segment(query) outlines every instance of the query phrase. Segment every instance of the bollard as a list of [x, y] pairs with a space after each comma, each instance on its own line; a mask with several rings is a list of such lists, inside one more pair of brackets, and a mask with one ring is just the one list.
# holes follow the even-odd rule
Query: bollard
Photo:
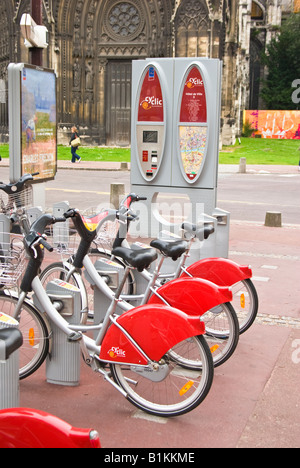
[[239, 171], [239, 173], [246, 173], [246, 158], [242, 157], [244, 158], [240, 158]]
[[[125, 270], [123, 266], [113, 261], [104, 258], [96, 261], [94, 265], [99, 275], [109, 278], [109, 285], [115, 292], [118, 287], [123, 279]], [[107, 311], [111, 303], [111, 299], [105, 296], [97, 287], [93, 287], [94, 283], [87, 273], [85, 275], [89, 282], [92, 286], [94, 290], [94, 325], [99, 325], [103, 321]], [[124, 311], [117, 306], [115, 313], [120, 315]], [[95, 340], [99, 331], [95, 329], [94, 336]]]
[[280, 212], [276, 212], [268, 211], [267, 213], [266, 211], [265, 222], [265, 226], [272, 227], [281, 227], [282, 225], [281, 213]]
[[118, 183], [114, 183], [116, 184], [111, 184], [110, 193], [110, 201], [111, 205], [115, 207], [115, 209], [118, 209], [120, 204], [120, 196], [123, 195], [124, 197], [125, 193], [125, 188], [124, 184]]
[[128, 169], [128, 163], [126, 162], [121, 162], [120, 169], [122, 171], [127, 171]]
[[[57, 327], [53, 321], [49, 318], [52, 332], [52, 342], [51, 351], [47, 357], [46, 362], [46, 379], [48, 383], [66, 386], [78, 386], [80, 378], [80, 370], [81, 356], [80, 343], [77, 341], [73, 342], [68, 340], [67, 336]], [[51, 301], [55, 306], [59, 312], [69, 324], [79, 324], [81, 317], [81, 296], [78, 288], [59, 279], [55, 279], [47, 284], [46, 291]], [[36, 306], [42, 311], [44, 310], [35, 295], [33, 299]]]
[[0, 313], [0, 409], [5, 409], [19, 406], [19, 353], [18, 349], [22, 346], [23, 338], [21, 333], [18, 328], [19, 325], [17, 321], [8, 315]]
[[[80, 343], [77, 341], [73, 342], [69, 342], [66, 336], [51, 320], [52, 338], [52, 347], [51, 354], [47, 357], [46, 364], [46, 372], [47, 382], [58, 385], [71, 386], [75, 386], [79, 385], [81, 356]], [[69, 324], [79, 324], [81, 313], [81, 298], [79, 289], [72, 285], [57, 279], [47, 284], [46, 289], [47, 293], [53, 303], [60, 302], [63, 306], [60, 312], [61, 314]]]

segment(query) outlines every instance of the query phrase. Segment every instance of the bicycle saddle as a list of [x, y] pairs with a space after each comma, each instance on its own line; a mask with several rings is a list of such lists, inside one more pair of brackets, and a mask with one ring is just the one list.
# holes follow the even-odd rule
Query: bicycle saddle
[[135, 268], [140, 272], [144, 269], [148, 268], [153, 261], [157, 259], [157, 254], [155, 250], [147, 248], [145, 249], [132, 250], [128, 248], [122, 247], [117, 247], [112, 250], [112, 255], [122, 258], [126, 262], [131, 266]]
[[188, 246], [186, 241], [185, 240], [171, 241], [159, 239], [156, 239], [151, 241], [150, 246], [154, 248], [159, 250], [162, 254], [173, 259], [175, 261], [186, 251]]

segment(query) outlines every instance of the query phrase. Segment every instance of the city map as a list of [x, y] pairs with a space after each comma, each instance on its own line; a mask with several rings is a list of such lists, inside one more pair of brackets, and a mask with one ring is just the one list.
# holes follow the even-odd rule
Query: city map
[[188, 178], [191, 180], [195, 179], [198, 174], [200, 173], [204, 159], [207, 135], [207, 127], [199, 127], [181, 126], [179, 129], [180, 146], [181, 158], [184, 171]]

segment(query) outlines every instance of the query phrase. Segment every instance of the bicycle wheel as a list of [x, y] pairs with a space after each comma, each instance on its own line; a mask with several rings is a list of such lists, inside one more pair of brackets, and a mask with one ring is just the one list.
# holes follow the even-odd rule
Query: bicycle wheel
[[258, 297], [256, 289], [251, 279], [246, 279], [238, 282], [232, 286], [233, 299], [232, 303], [237, 315], [239, 323], [240, 334], [244, 333], [245, 331], [249, 329], [255, 320], [258, 312]]
[[205, 337], [211, 351], [213, 358], [214, 367], [218, 367], [230, 358], [236, 349], [239, 339], [239, 324], [237, 316], [234, 309], [230, 303], [224, 303], [206, 312], [201, 318], [205, 324]]
[[[178, 344], [165, 354], [159, 363], [159, 369], [150, 371], [150, 367], [110, 364], [112, 375], [116, 383], [126, 391], [128, 400], [134, 405], [146, 412], [155, 415], [166, 417], [181, 415], [190, 411], [197, 407], [206, 397], [212, 385], [214, 370], [211, 353], [207, 344], [203, 336], [199, 336], [186, 340]], [[182, 365], [185, 361], [190, 362], [202, 362], [202, 367], [196, 369], [186, 368]]]
[[[16, 318], [19, 322], [19, 330], [21, 331], [23, 338], [23, 343], [19, 350], [19, 356], [20, 364], [19, 375], [20, 379], [24, 379], [36, 371], [41, 366], [48, 354], [49, 350], [50, 337], [49, 326], [43, 317], [38, 311], [29, 301], [25, 300], [20, 311], [20, 316]], [[10, 316], [14, 317], [14, 312], [18, 301], [18, 297], [6, 291], [0, 291], [0, 311]]]
[[69, 271], [69, 269], [65, 266], [63, 262], [56, 262], [47, 266], [41, 273], [39, 277], [44, 287], [46, 287], [48, 283], [54, 280], [55, 279], [59, 279], [63, 281], [67, 281], [71, 284], [77, 287], [79, 287], [80, 286], [77, 280], [75, 275], [70, 275], [72, 276], [68, 277]]

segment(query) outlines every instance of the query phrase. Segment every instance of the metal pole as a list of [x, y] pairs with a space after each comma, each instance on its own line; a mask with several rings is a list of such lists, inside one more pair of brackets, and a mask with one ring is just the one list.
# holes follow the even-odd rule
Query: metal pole
[[[36, 23], [38, 25], [42, 25], [42, 0], [31, 0], [31, 16]], [[35, 47], [30, 48], [31, 54], [31, 64], [34, 65], [39, 66], [43, 66], [43, 49]]]

